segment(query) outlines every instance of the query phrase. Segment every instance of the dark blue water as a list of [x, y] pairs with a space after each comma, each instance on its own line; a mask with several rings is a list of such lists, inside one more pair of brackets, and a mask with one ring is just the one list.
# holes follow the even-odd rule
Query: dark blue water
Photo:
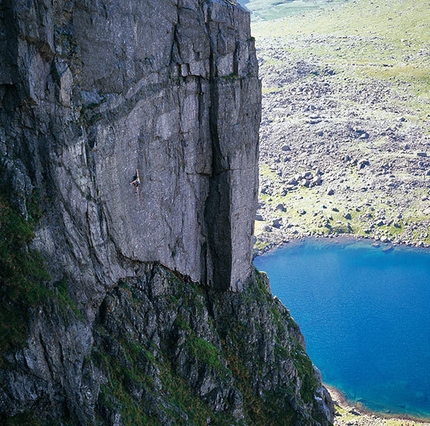
[[290, 311], [305, 337], [308, 352], [313, 362], [322, 372], [324, 382], [341, 390], [349, 400], [361, 403], [370, 410], [425, 417], [430, 417], [430, 251], [395, 247], [390, 253], [374, 247], [368, 242], [358, 242], [341, 244], [325, 240], [314, 241], [310, 240], [291, 245], [255, 259], [255, 266], [260, 270], [267, 272], [271, 282], [272, 291]]

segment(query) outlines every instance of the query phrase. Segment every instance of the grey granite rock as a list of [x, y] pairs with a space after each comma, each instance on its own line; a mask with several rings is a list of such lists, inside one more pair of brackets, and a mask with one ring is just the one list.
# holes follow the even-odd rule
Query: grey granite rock
[[[0, 422], [16, 415], [15, 420], [84, 424], [133, 425], [133, 415], [156, 424], [203, 424], [192, 419], [200, 409], [209, 416], [225, 415], [229, 422], [252, 423], [252, 398], [262, 407], [266, 393], [272, 400], [264, 418], [277, 418], [277, 403], [298, 424], [327, 424], [332, 414], [329, 402], [323, 406], [314, 397], [321, 393], [298, 329], [282, 308], [275, 305], [266, 289], [262, 298], [252, 267], [253, 226], [257, 207], [258, 169], [258, 136], [261, 90], [253, 40], [250, 35], [249, 14], [239, 6], [223, 0], [72, 1], [5, 1], [0, 14], [0, 188], [8, 188], [11, 201], [22, 216], [34, 220], [29, 206], [36, 201], [39, 210], [32, 246], [45, 257], [51, 278], [46, 280], [47, 302], [31, 305], [27, 316], [28, 338], [23, 346], [5, 353], [7, 367], [0, 361]], [[281, 327], [282, 349], [275, 351], [277, 327]], [[137, 169], [141, 178], [138, 193], [131, 184]], [[177, 399], [185, 396], [191, 400], [191, 409]], [[311, 392], [302, 385], [304, 379], [312, 381]], [[254, 365], [263, 368], [251, 379]], [[251, 331], [245, 326], [251, 315]]]
[[[2, 119], [9, 158], [25, 156], [24, 164], [16, 164], [17, 173], [31, 178], [29, 183], [39, 190], [43, 200], [51, 199], [52, 203], [44, 206], [51, 214], [37, 232], [36, 245], [61, 269], [65, 268], [85, 285], [88, 300], [92, 299], [91, 287], [108, 286], [130, 272], [124, 271], [123, 260], [159, 262], [212, 287], [240, 290], [250, 273], [253, 220], [255, 216], [257, 193], [258, 128], [260, 117], [260, 85], [253, 41], [249, 32], [249, 15], [239, 6], [234, 7], [222, 1], [159, 2], [154, 0], [138, 4], [134, 2], [58, 2], [55, 7], [40, 1], [28, 9], [22, 1], [14, 2], [3, 16], [5, 32], [1, 47], [7, 60], [2, 62], [1, 101], [3, 106]], [[130, 184], [136, 169], [140, 172], [141, 185], [137, 197]], [[21, 191], [24, 202], [28, 189]]]

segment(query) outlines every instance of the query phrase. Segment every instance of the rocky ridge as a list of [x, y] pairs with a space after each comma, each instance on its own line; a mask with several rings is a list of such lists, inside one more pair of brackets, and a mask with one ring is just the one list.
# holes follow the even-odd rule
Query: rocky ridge
[[51, 302], [37, 308], [39, 313], [30, 318], [30, 337], [24, 349], [5, 355], [10, 367], [0, 370], [2, 421], [6, 424], [46, 424], [53, 421], [57, 424], [135, 425], [220, 424], [326, 425], [333, 416], [333, 407], [330, 396], [321, 384], [321, 377], [305, 353], [305, 345], [299, 329], [281, 303], [270, 294], [267, 277], [257, 274], [244, 292], [232, 293], [209, 290], [159, 265], [140, 264], [135, 277], [123, 280], [106, 293], [94, 322], [90, 327], [77, 311]]

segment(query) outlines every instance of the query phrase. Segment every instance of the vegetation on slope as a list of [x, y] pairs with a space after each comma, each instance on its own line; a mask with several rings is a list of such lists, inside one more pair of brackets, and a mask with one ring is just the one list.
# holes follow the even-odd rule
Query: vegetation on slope
[[256, 38], [263, 80], [263, 118], [261, 130], [261, 220], [257, 221], [258, 248], [296, 236], [348, 233], [387, 241], [420, 244], [430, 244], [429, 158], [428, 151], [430, 140], [427, 122], [430, 116], [430, 42], [429, 3], [424, 1], [359, 0], [328, 9], [290, 18], [253, 24], [253, 33]]
[[[271, 425], [328, 423], [317, 407], [315, 396], [322, 395], [312, 364], [303, 348], [303, 339], [298, 328], [284, 307], [269, 294], [264, 277], [256, 272], [256, 278], [243, 293], [212, 292], [156, 266], [152, 272], [154, 283], [143, 278], [124, 281], [105, 298], [97, 324], [92, 360], [107, 379], [102, 385], [97, 405], [98, 420], [106, 422], [113, 417], [119, 417], [125, 425], [152, 424], [206, 424]], [[162, 294], [151, 296], [154, 286], [163, 286]]]
[[28, 211], [27, 219], [20, 213], [18, 208], [11, 200], [11, 193], [7, 187], [0, 185], [0, 367], [8, 367], [4, 356], [8, 353], [24, 346], [28, 337], [30, 316], [35, 312], [37, 308], [48, 304], [53, 300], [60, 308], [59, 312], [65, 313], [70, 309], [73, 315], [80, 317], [81, 315], [68, 295], [67, 283], [64, 279], [50, 286], [51, 278], [46, 266], [45, 261], [39, 252], [31, 248], [31, 242], [34, 237], [34, 228], [41, 216], [38, 205], [36, 193], [30, 197], [31, 201], [27, 207]]
[[[9, 200], [5, 190], [0, 192], [0, 283], [1, 287], [0, 310], [0, 353], [3, 354], [9, 350], [23, 344], [27, 336], [28, 311], [30, 307], [35, 306], [47, 299], [47, 288], [42, 284], [50, 278], [44, 267], [42, 258], [38, 252], [29, 249], [28, 245], [33, 237], [33, 225], [34, 219], [25, 220]], [[0, 357], [0, 366], [4, 359]]]
[[288, 0], [284, 1], [274, 0], [239, 0], [240, 3], [248, 8], [252, 13], [251, 17], [252, 21], [257, 22], [282, 18], [286, 17], [299, 15], [311, 11], [325, 9], [337, 4], [345, 3], [346, 0]]

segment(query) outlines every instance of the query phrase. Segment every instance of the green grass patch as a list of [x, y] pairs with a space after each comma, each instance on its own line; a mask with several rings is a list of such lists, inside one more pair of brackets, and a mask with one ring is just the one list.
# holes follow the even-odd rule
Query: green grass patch
[[[13, 348], [23, 346], [28, 332], [28, 308], [41, 304], [46, 301], [51, 294], [45, 284], [51, 278], [46, 271], [43, 259], [39, 253], [27, 248], [33, 237], [33, 223], [23, 218], [10, 202], [7, 196], [3, 194], [0, 197], [0, 282], [1, 286], [0, 327], [0, 351], [2, 355]], [[0, 366], [4, 359], [0, 356]]]
[[222, 355], [220, 350], [215, 346], [206, 340], [202, 338], [194, 336], [190, 336], [190, 337], [187, 341], [185, 346], [189, 353], [196, 359], [205, 364], [209, 367], [214, 369], [220, 377], [224, 377], [225, 378], [231, 376], [231, 371], [226, 367], [222, 361]]
[[351, 35], [356, 36], [357, 34], [374, 37], [383, 37], [394, 42], [407, 45], [413, 41], [418, 48], [424, 45], [430, 37], [427, 31], [430, 25], [428, 18], [429, 6], [427, 0], [359, 0], [347, 2], [349, 1], [331, 3], [334, 7], [313, 11], [302, 16], [269, 22], [253, 23], [253, 34], [257, 40], [259, 36], [267, 36], [276, 37], [288, 35], [307, 34], [328, 34], [338, 36]]
[[[318, 62], [330, 65], [338, 74], [347, 75], [357, 81], [369, 78], [388, 81], [401, 91], [422, 98], [418, 104], [422, 106], [422, 102], [429, 99], [430, 77], [430, 66], [428, 58], [430, 41], [430, 23], [428, 19], [430, 7], [426, 0], [415, 1], [359, 0], [352, 2], [336, 2], [325, 8], [281, 20], [254, 22], [252, 28], [253, 34], [256, 38], [257, 49], [261, 44], [263, 50], [259, 49], [259, 55], [265, 59], [263, 67], [273, 65], [272, 54], [264, 52], [265, 38], [284, 42], [290, 58], [297, 57], [299, 61], [308, 58], [314, 63]], [[288, 2], [293, 8], [297, 1]], [[412, 99], [405, 102], [414, 102]]]
[[286, 0], [282, 1], [276, 0], [250, 0], [246, 1], [238, 1], [245, 5], [248, 9], [252, 11], [251, 19], [255, 22], [272, 20], [287, 17], [295, 16], [312, 11], [319, 10], [331, 7], [335, 4], [340, 4], [345, 2], [345, 0], [313, 0], [312, 2], [304, 0]]

